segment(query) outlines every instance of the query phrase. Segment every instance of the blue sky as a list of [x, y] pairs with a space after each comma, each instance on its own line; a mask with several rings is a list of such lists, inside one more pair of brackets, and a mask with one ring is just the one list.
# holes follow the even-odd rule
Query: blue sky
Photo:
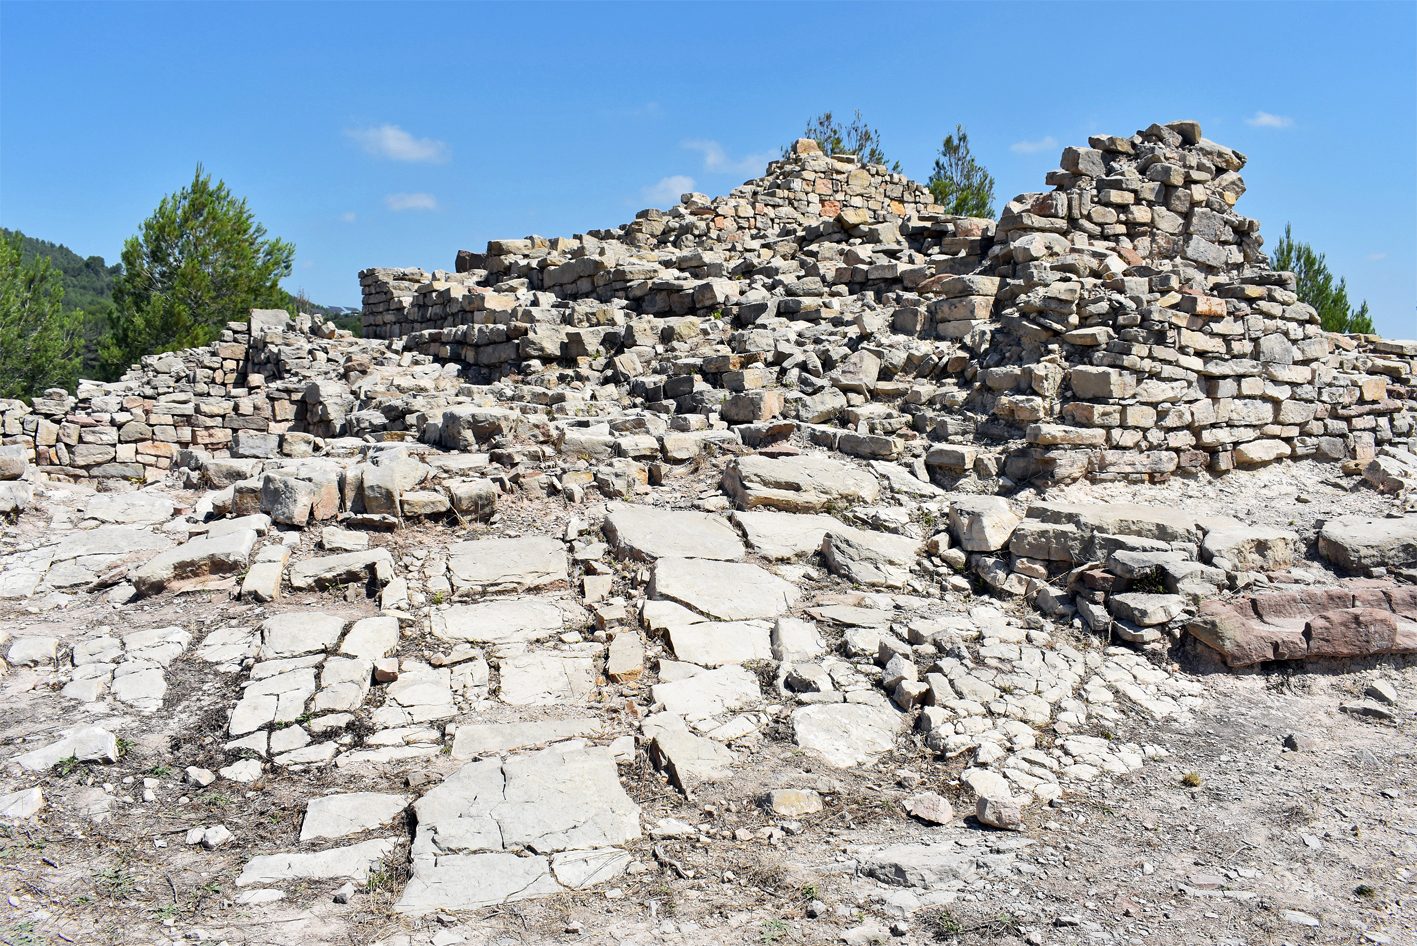
[[970, 4], [576, 4], [28, 3], [0, 3], [0, 224], [116, 261], [122, 244], [164, 196], [189, 182], [198, 161], [247, 199], [269, 231], [297, 244], [298, 260], [286, 287], [331, 305], [359, 305], [357, 270], [377, 264], [451, 269], [458, 248], [481, 249], [489, 238], [564, 235], [623, 223], [645, 206], [668, 206], [686, 184], [715, 196], [760, 173], [767, 159], [823, 109], [846, 115], [859, 108], [907, 173], [924, 180], [943, 135], [963, 123], [977, 155], [996, 176], [999, 204], [1021, 191], [1040, 190], [1062, 147], [1098, 133], [1128, 134], [1155, 121], [1195, 118], [1209, 137], [1248, 154], [1247, 193], [1236, 209], [1261, 221], [1271, 247], [1287, 221], [1347, 279], [1352, 298], [1370, 300], [1377, 328], [1388, 336], [1417, 337], [1417, 6], [1412, 3]]

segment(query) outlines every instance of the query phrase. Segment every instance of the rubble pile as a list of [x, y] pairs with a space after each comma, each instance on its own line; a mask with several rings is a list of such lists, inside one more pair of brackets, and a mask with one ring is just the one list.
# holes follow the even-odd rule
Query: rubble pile
[[[153, 727], [203, 725], [185, 781], [258, 800], [273, 785], [302, 801], [300, 834], [272, 843], [244, 824], [190, 826], [192, 849], [242, 851], [231, 871], [242, 910], [329, 885], [342, 905], [396, 863], [410, 872], [391, 908], [418, 917], [691, 871], [688, 857], [729, 844], [814, 844], [840, 789], [829, 770], [922, 789], [899, 806], [930, 831], [957, 826], [949, 794], [983, 825], [1012, 832], [1095, 787], [1105, 793], [1167, 762], [1169, 741], [1214, 700], [1214, 683], [1196, 668], [1263, 667], [1276, 660], [1401, 667], [1417, 650], [1417, 517], [1412, 512], [1415, 343], [1326, 334], [1262, 255], [1257, 222], [1234, 214], [1244, 158], [1179, 122], [1065, 151], [1050, 193], [1019, 196], [998, 221], [943, 216], [920, 184], [800, 142], [762, 178], [716, 200], [690, 193], [672, 210], [573, 238], [492, 241], [485, 254], [459, 253], [457, 271], [365, 270], [364, 339], [286, 312], [256, 311], [208, 347], [146, 358], [121, 380], [1, 405], [0, 510], [11, 513], [0, 558], [0, 601], [13, 618], [3, 655], [42, 712], [87, 720], [10, 754], [3, 811], [42, 813], [39, 781], [58, 765], [113, 765]], [[911, 887], [937, 905], [1029, 872], [1027, 843], [935, 843], [926, 835], [837, 859], [854, 882]], [[1319, 494], [1340, 514], [1285, 519], [1217, 499], [1235, 480], [1302, 506]], [[132, 797], [101, 792], [86, 816], [159, 805], [184, 789], [153, 774]], [[693, 808], [695, 822], [651, 815], [643, 782], [655, 772]], [[741, 783], [757, 785], [753, 819], [716, 799]]]

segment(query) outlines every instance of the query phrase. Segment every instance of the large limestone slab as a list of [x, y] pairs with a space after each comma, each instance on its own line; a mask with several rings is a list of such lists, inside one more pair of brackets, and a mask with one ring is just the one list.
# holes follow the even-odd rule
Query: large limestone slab
[[449, 547], [448, 567], [451, 580], [456, 590], [483, 593], [497, 591], [522, 591], [568, 580], [567, 557], [564, 545], [557, 538], [531, 537], [500, 539], [484, 539], [459, 543]]
[[650, 597], [675, 601], [711, 617], [726, 621], [738, 621], [759, 618], [772, 618], [796, 605], [801, 595], [794, 585], [753, 564], [678, 558], [662, 558], [655, 564], [649, 589]]
[[624, 792], [613, 757], [606, 747], [554, 746], [537, 752], [512, 756], [503, 761], [504, 801], [490, 812], [500, 826], [505, 848], [524, 847], [539, 853], [598, 848], [628, 843], [640, 836], [639, 808]]
[[699, 783], [706, 781], [720, 781], [732, 777], [732, 765], [736, 760], [733, 752], [713, 739], [691, 733], [685, 729], [667, 728], [657, 732], [653, 739], [651, 756], [655, 764], [668, 775], [672, 783], [687, 795], [692, 794]]
[[614, 502], [609, 508], [603, 526], [607, 540], [623, 556], [652, 561], [664, 557], [735, 560], [743, 557], [745, 549], [736, 531], [721, 517], [707, 513], [685, 510], [672, 510]]
[[300, 561], [291, 567], [289, 578], [292, 588], [299, 590], [323, 589], [336, 585], [367, 581], [371, 575], [380, 586], [387, 583], [394, 575], [393, 560], [387, 548], [379, 548], [319, 557]]
[[1303, 541], [1296, 533], [1272, 527], [1241, 525], [1209, 530], [1201, 544], [1204, 560], [1227, 562], [1241, 570], [1271, 570], [1291, 566], [1303, 553]]
[[171, 582], [191, 578], [238, 573], [245, 570], [257, 537], [254, 530], [242, 530], [208, 537], [196, 538], [179, 547], [160, 552], [133, 572], [131, 581], [138, 592], [146, 595], [157, 594]]
[[1025, 517], [1051, 523], [1071, 525], [1086, 535], [1097, 533], [1134, 536], [1170, 542], [1197, 543], [1201, 537], [1196, 515], [1176, 508], [1122, 503], [1078, 504], [1047, 502], [1035, 502], [1026, 510]]
[[261, 624], [262, 646], [259, 657], [263, 660], [303, 655], [328, 650], [337, 642], [344, 627], [344, 619], [335, 616], [311, 611], [298, 611], [277, 615], [266, 620]]
[[498, 696], [505, 702], [512, 705], [556, 705], [568, 700], [583, 700], [594, 687], [594, 663], [591, 657], [538, 652], [531, 652], [502, 659], [500, 670], [501, 682]]
[[387, 655], [397, 647], [399, 636], [398, 618], [386, 616], [377, 616], [363, 619], [355, 623], [341, 645], [339, 653], [368, 660], [376, 660]]
[[829, 532], [823, 538], [821, 552], [830, 571], [856, 584], [872, 587], [904, 588], [922, 548], [922, 543], [909, 537], [852, 529], [844, 532]]
[[902, 715], [888, 706], [847, 703], [811, 705], [799, 708], [793, 713], [794, 741], [799, 747], [819, 755], [829, 764], [842, 768], [871, 763], [894, 746]]
[[152, 525], [164, 522], [172, 518], [175, 506], [171, 498], [161, 493], [142, 491], [123, 493], [97, 493], [90, 498], [84, 509], [84, 518], [112, 524], [133, 524]]
[[499, 644], [536, 641], [563, 632], [567, 611], [553, 599], [538, 597], [511, 597], [455, 606], [433, 614], [430, 623], [433, 635], [445, 640]]
[[80, 761], [116, 762], [118, 757], [116, 738], [112, 732], [96, 727], [86, 727], [75, 730], [49, 745], [18, 756], [11, 761], [25, 771], [38, 772], [46, 771], [63, 759], [73, 757]]
[[757, 678], [753, 673], [736, 664], [704, 672], [682, 680], [654, 685], [651, 690], [654, 702], [663, 703], [666, 711], [683, 717], [691, 723], [731, 712], [758, 702], [761, 696]]
[[365, 882], [373, 866], [391, 857], [397, 848], [395, 839], [374, 839], [357, 844], [316, 853], [282, 853], [252, 857], [236, 881], [238, 887], [277, 883], [299, 879], [325, 880], [346, 878], [361, 884]]
[[752, 660], [772, 660], [771, 631], [765, 624], [747, 622], [703, 622], [690, 625], [671, 626], [668, 633], [675, 657], [680, 660], [712, 668], [730, 664], [740, 664]]
[[860, 873], [886, 884], [927, 889], [956, 889], [978, 877], [977, 860], [974, 852], [949, 845], [936, 844], [932, 845], [904, 845], [888, 848], [870, 855], [861, 863]]
[[114, 525], [73, 533], [61, 540], [54, 551], [52, 562], [57, 563], [94, 556], [122, 557], [135, 552], [163, 550], [173, 545], [170, 538], [134, 526]]
[[745, 456], [733, 460], [726, 469], [722, 481], [722, 489], [743, 509], [766, 507], [797, 513], [818, 513], [832, 506], [846, 507], [875, 502], [881, 489], [875, 476], [854, 466], [839, 461], [813, 456], [799, 456], [776, 459], [760, 456]]
[[498, 724], [467, 724], [458, 726], [453, 740], [452, 757], [461, 760], [487, 757], [519, 749], [585, 736], [595, 735], [602, 731], [604, 722], [593, 718], [574, 718], [576, 719]]
[[1399, 568], [1417, 565], [1417, 516], [1408, 515], [1401, 518], [1374, 518], [1359, 516], [1342, 516], [1326, 521], [1320, 533], [1318, 542], [1319, 552], [1336, 565], [1347, 570], [1361, 572], [1378, 567]]
[[301, 842], [323, 839], [336, 839], [364, 832], [388, 824], [409, 805], [409, 797], [397, 794], [370, 792], [353, 792], [320, 797], [309, 802], [303, 822], [300, 837]]
[[829, 533], [840, 533], [851, 529], [839, 520], [828, 515], [794, 514], [760, 510], [734, 511], [731, 518], [743, 531], [751, 547], [764, 557], [774, 560], [787, 560], [815, 553], [820, 550], [824, 536]]
[[434, 912], [471, 910], [486, 906], [558, 893], [564, 889], [552, 875], [549, 860], [541, 856], [522, 857], [506, 851], [466, 855], [462, 854], [437, 856], [425, 864], [417, 864], [394, 910], [417, 917]]

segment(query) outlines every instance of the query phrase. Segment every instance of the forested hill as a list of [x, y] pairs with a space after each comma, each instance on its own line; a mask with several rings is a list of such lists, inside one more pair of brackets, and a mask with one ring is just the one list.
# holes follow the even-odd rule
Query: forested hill
[[[25, 235], [22, 244], [22, 259], [25, 265], [37, 257], [50, 257], [52, 267], [61, 273], [64, 292], [63, 305], [66, 310], [93, 309], [100, 308], [111, 300], [114, 283], [122, 271], [121, 264], [105, 265], [105, 261], [101, 256], [81, 257], [65, 246]], [[0, 229], [0, 233], [7, 239], [13, 238], [13, 231]]]

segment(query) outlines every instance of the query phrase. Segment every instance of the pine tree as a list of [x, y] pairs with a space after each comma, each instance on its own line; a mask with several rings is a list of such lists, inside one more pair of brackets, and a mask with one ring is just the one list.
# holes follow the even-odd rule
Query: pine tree
[[1324, 254], [1316, 253], [1311, 246], [1293, 239], [1291, 225], [1286, 223], [1284, 235], [1279, 241], [1270, 257], [1273, 270], [1292, 272], [1296, 278], [1296, 292], [1300, 301], [1309, 304], [1318, 312], [1322, 328], [1330, 332], [1372, 334], [1373, 328], [1367, 301], [1354, 313], [1348, 299], [1345, 279], [1340, 278], [1335, 285], [1333, 275], [1327, 266]]
[[7, 238], [0, 236], [0, 397], [18, 398], [31, 397], [52, 386], [72, 386], [77, 373], [81, 343], [76, 315], [63, 311], [63, 288], [60, 274], [52, 267], [48, 257], [38, 257], [23, 263], [24, 236], [17, 232]]
[[962, 125], [957, 125], [956, 133], [945, 137], [928, 183], [936, 203], [944, 207], [946, 214], [990, 218], [994, 216], [994, 178], [972, 157], [966, 132]]
[[278, 239], [266, 239], [267, 229], [256, 221], [244, 198], [237, 200], [223, 182], [214, 183], [199, 163], [191, 185], [163, 198], [155, 213], [143, 223], [140, 233], [126, 241], [122, 252], [123, 273], [114, 288], [115, 311], [112, 322], [112, 334], [105, 347], [104, 360], [109, 369], [118, 372], [144, 355], [206, 344], [218, 336], [228, 321], [244, 321], [252, 307], [283, 306], [289, 297], [278, 281], [291, 273], [295, 246]]
[[[809, 120], [803, 136], [814, 140], [826, 155], [856, 155], [864, 164], [887, 165], [889, 161], [879, 145], [880, 139], [879, 132], [866, 124], [858, 109], [851, 124], [845, 125], [835, 121], [831, 112], [824, 112], [813, 121]], [[899, 161], [889, 164], [890, 170], [900, 172]], [[790, 153], [790, 145], [783, 148], [784, 157]]]

